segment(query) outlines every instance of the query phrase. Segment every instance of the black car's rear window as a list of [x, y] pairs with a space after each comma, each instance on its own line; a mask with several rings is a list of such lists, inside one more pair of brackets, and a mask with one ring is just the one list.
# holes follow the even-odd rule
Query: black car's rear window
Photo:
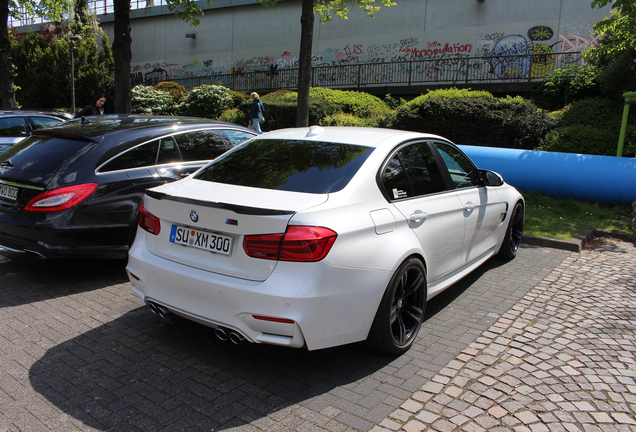
[[345, 187], [374, 149], [364, 146], [325, 142], [318, 142], [297, 140], [259, 139], [251, 142], [228, 153], [195, 175], [196, 179], [220, 183], [259, 188], [321, 194], [338, 191]]
[[81, 159], [98, 144], [93, 141], [48, 137], [44, 137], [32, 136], [21, 141], [4, 152], [0, 154], [0, 161], [6, 160], [10, 160], [13, 168], [26, 171], [47, 173], [54, 172], [61, 172]]

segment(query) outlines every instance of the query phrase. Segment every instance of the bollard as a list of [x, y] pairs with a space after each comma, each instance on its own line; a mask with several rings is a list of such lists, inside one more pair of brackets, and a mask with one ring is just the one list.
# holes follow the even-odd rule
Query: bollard
[[636, 92], [628, 92], [623, 94], [625, 98], [625, 102], [623, 116], [619, 138], [617, 150], [617, 157], [622, 157], [623, 146], [626, 133], [627, 122], [628, 120], [629, 106], [636, 103]]

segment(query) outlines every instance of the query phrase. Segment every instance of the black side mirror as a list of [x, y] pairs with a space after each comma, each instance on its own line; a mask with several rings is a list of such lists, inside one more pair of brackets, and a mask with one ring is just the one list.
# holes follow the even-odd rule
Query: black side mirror
[[480, 174], [485, 186], [503, 186], [504, 182], [503, 178], [497, 173], [487, 170], [480, 170]]

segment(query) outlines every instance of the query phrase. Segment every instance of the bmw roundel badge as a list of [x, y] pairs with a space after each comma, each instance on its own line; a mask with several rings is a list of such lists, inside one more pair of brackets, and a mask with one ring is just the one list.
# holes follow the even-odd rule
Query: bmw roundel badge
[[192, 210], [190, 214], [190, 218], [192, 221], [193, 222], [197, 222], [199, 217], [195, 210]]

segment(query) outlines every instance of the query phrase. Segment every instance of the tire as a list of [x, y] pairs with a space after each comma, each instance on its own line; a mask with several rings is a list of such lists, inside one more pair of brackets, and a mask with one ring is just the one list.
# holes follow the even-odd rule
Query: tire
[[427, 292], [426, 271], [421, 261], [416, 258], [409, 258], [401, 264], [389, 283], [376, 313], [367, 341], [371, 348], [382, 353], [393, 355], [398, 355], [404, 353], [413, 345], [418, 333], [425, 314]]
[[515, 204], [507, 227], [505, 236], [501, 247], [498, 253], [498, 256], [504, 259], [510, 260], [514, 259], [517, 254], [521, 241], [523, 231], [524, 219], [524, 205], [520, 201]]

